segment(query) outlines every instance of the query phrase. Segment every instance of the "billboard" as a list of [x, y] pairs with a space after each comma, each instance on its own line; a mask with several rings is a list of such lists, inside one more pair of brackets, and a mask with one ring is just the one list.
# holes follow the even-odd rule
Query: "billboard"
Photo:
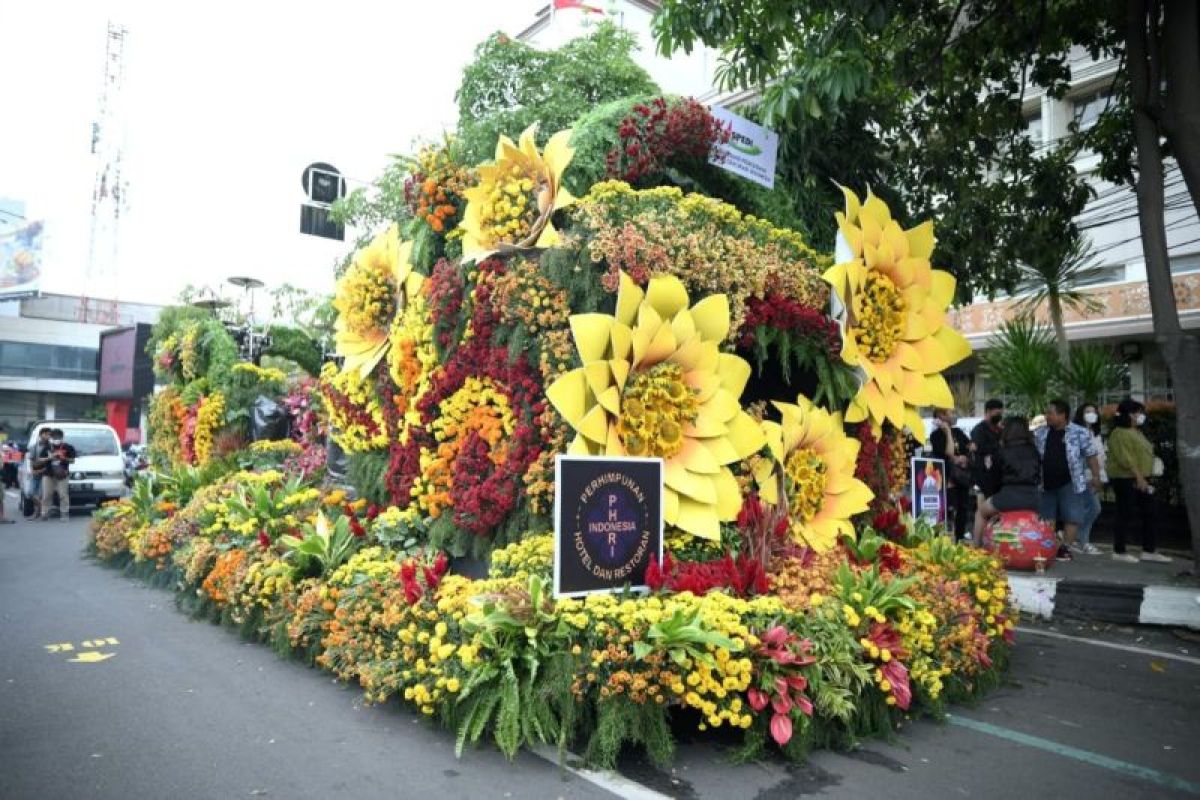
[[714, 145], [711, 163], [731, 172], [768, 188], [773, 188], [779, 139], [778, 134], [724, 108], [714, 105], [710, 110], [714, 118], [729, 127], [731, 135], [728, 143]]
[[138, 326], [121, 328], [105, 331], [100, 336], [100, 362], [97, 394], [101, 400], [132, 400], [136, 402], [153, 391], [153, 372], [149, 356], [145, 352], [145, 346], [149, 336], [151, 325], [139, 324]]
[[14, 215], [3, 215], [0, 225], [0, 301], [35, 296], [39, 290], [42, 255], [44, 222], [40, 221], [27, 221]]

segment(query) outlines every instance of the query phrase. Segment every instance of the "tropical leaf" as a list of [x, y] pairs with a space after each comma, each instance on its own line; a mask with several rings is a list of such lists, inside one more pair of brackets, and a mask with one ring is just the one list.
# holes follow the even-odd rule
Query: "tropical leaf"
[[1056, 349], [1054, 335], [1048, 327], [1040, 324], [1026, 314], [1003, 323], [988, 349], [979, 355], [982, 369], [990, 384], [1001, 393], [1010, 396], [1010, 406], [1026, 413], [1038, 413], [1058, 390], [1062, 374], [1062, 365]]
[[1118, 388], [1128, 368], [1117, 355], [1112, 348], [1095, 345], [1072, 347], [1070, 363], [1063, 372], [1062, 381], [1064, 386], [1078, 403], [1099, 402], [1105, 394]]

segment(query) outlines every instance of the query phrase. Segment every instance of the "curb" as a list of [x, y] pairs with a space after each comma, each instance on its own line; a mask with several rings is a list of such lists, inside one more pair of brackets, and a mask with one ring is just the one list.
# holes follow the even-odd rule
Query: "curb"
[[1010, 573], [1008, 579], [1011, 595], [1020, 610], [1047, 620], [1073, 619], [1123, 624], [1162, 625], [1200, 630], [1200, 590], [1192, 588], [1096, 581], [1042, 576], [1019, 575]]

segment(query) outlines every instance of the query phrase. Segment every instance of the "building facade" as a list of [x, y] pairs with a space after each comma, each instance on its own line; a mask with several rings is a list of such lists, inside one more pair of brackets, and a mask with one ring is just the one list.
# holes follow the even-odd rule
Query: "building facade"
[[[1124, 383], [1099, 402], [1112, 402], [1128, 394], [1147, 401], [1172, 401], [1174, 396], [1168, 371], [1154, 337], [1135, 195], [1129, 186], [1109, 184], [1095, 175], [1100, 157], [1086, 150], [1075, 159], [1075, 168], [1089, 179], [1095, 195], [1076, 221], [1091, 243], [1095, 264], [1083, 274], [1080, 284], [1102, 310], [1089, 314], [1065, 310], [1066, 333], [1073, 344], [1095, 344], [1111, 349], [1114, 359], [1126, 364]], [[1053, 148], [1068, 135], [1073, 122], [1083, 131], [1095, 123], [1110, 101], [1112, 82], [1118, 68], [1117, 60], [1096, 61], [1079, 48], [1070, 55], [1072, 86], [1061, 100], [1038, 92], [1027, 97], [1024, 108], [1028, 136], [1042, 149]], [[1177, 165], [1170, 160], [1165, 167], [1165, 223], [1176, 302], [1183, 328], [1200, 330], [1200, 221]], [[951, 319], [977, 351], [986, 350], [1001, 324], [1018, 314], [1021, 294], [1011, 297], [981, 298], [952, 312]], [[951, 379], [964, 411], [980, 413], [990, 390], [974, 359], [955, 367]], [[1042, 322], [1049, 322], [1044, 308], [1036, 315]]]
[[0, 303], [0, 432], [20, 439], [34, 421], [41, 419], [64, 419], [103, 414], [97, 396], [100, 333], [110, 328], [138, 323], [154, 323], [162, 307], [145, 304], [107, 301], [65, 295], [45, 294], [38, 297]]

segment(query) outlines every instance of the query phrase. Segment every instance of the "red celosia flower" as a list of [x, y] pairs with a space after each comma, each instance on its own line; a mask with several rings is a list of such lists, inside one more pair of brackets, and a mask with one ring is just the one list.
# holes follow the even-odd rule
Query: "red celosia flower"
[[896, 660], [892, 660], [881, 667], [884, 676], [891, 686], [891, 696], [895, 699], [897, 707], [906, 711], [910, 706], [912, 697], [908, 671], [904, 664]]
[[265, 530], [260, 530], [258, 533], [258, 542], [262, 549], [266, 550], [270, 548], [272, 544], [270, 537]]

